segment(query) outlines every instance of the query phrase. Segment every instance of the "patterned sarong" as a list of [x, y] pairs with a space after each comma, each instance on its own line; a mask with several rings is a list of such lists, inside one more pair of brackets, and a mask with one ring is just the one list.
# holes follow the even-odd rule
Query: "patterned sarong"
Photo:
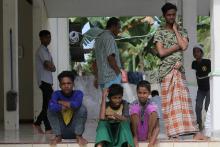
[[165, 125], [166, 131], [168, 136], [170, 137], [174, 137], [178, 135], [181, 135], [194, 133], [198, 131], [198, 128], [196, 124], [196, 120], [193, 113], [192, 103], [186, 83], [185, 75], [179, 71], [175, 69], [173, 69], [169, 74], [164, 77], [161, 84], [162, 88], [162, 94], [161, 92], [162, 100], [162, 108]]

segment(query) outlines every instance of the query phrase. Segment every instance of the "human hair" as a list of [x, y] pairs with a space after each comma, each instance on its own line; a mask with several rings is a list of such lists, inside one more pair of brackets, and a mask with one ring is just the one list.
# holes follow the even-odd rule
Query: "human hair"
[[47, 36], [51, 34], [50, 31], [46, 30], [42, 30], [39, 32], [39, 36], [40, 38], [43, 37]]
[[111, 17], [108, 21], [106, 27], [106, 29], [108, 29], [112, 27], [113, 26], [115, 26], [119, 24], [120, 20], [119, 19], [115, 17]]
[[164, 4], [161, 9], [164, 16], [168, 10], [175, 9], [173, 10], [177, 11], [177, 9], [176, 5], [175, 5], [171, 3], [168, 2]]
[[75, 79], [75, 76], [73, 72], [71, 71], [63, 71], [58, 75], [58, 79], [60, 83], [61, 81], [64, 77], [66, 77], [70, 78], [73, 83]]
[[143, 81], [140, 81], [137, 85], [136, 91], [137, 90], [141, 87], [145, 87], [148, 91], [151, 91], [151, 86], [149, 82], [145, 80], [141, 80]]
[[151, 93], [152, 98], [153, 97], [158, 95], [159, 97], [159, 92], [157, 90], [153, 90]]
[[197, 47], [200, 51], [203, 57], [204, 54], [202, 46], [196, 46], [194, 47], [193, 48], [193, 56], [195, 56], [195, 53]]
[[110, 99], [112, 96], [119, 95], [123, 96], [123, 87], [119, 84], [112, 84], [109, 88], [108, 98]]

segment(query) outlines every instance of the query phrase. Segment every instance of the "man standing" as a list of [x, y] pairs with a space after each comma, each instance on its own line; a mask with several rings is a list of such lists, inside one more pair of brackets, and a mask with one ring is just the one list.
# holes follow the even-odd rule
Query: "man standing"
[[192, 102], [190, 96], [186, 83], [185, 75], [183, 65], [183, 51], [187, 50], [188, 44], [188, 38], [186, 30], [184, 29], [175, 22], [176, 18], [177, 7], [171, 3], [167, 3], [161, 8], [166, 22], [165, 26], [160, 27], [155, 34], [154, 38], [154, 42], [159, 55], [161, 58], [161, 64], [159, 70], [161, 82], [162, 90], [161, 94], [162, 98], [162, 106], [163, 116], [165, 124], [165, 128], [168, 136], [171, 139], [179, 139], [179, 136], [183, 135], [194, 134], [194, 139], [206, 139], [202, 134], [197, 131], [199, 131], [197, 127], [195, 118], [193, 114], [192, 106]]
[[96, 41], [95, 45], [96, 65], [97, 69], [95, 73], [97, 82], [100, 86], [102, 90], [103, 90], [109, 87], [113, 84], [120, 84], [121, 82], [121, 72], [120, 67], [121, 69], [121, 64], [119, 55], [119, 51], [117, 45], [115, 41], [115, 37], [119, 34], [121, 26], [120, 25], [120, 20], [117, 18], [113, 17], [108, 20], [106, 28], [103, 32], [98, 35]]
[[46, 133], [50, 133], [51, 131], [51, 127], [48, 119], [47, 116], [48, 103], [51, 97], [51, 95], [53, 91], [52, 87], [53, 81], [52, 72], [55, 72], [56, 70], [51, 54], [49, 51], [50, 50], [46, 47], [50, 44], [51, 40], [51, 35], [49, 31], [47, 30], [43, 30], [39, 32], [39, 36], [40, 38], [41, 44], [36, 53], [36, 67], [38, 84], [40, 89], [41, 89], [43, 97], [43, 101], [42, 110], [33, 125], [36, 130], [40, 133], [43, 133], [41, 127], [40, 127], [42, 120], [45, 126], [45, 131]]

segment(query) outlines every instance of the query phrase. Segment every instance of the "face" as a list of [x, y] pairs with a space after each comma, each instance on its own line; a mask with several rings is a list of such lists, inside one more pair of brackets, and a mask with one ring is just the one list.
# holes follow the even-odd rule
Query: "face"
[[175, 23], [176, 15], [176, 10], [175, 9], [171, 9], [167, 11], [164, 15], [164, 17], [166, 21], [166, 23], [170, 24], [174, 24]]
[[113, 26], [113, 27], [112, 31], [115, 36], [117, 36], [121, 31], [121, 24], [119, 22], [117, 25]]
[[64, 94], [68, 94], [67, 95], [71, 93], [73, 89], [74, 84], [72, 80], [68, 77], [63, 77], [60, 83], [60, 87]]
[[139, 87], [137, 90], [137, 94], [139, 102], [142, 103], [146, 103], [148, 98], [150, 94], [150, 91], [145, 87]]
[[40, 38], [42, 44], [47, 45], [49, 45], [51, 41], [51, 35], [46, 35], [48, 36], [44, 36]]
[[202, 57], [202, 53], [200, 49], [199, 48], [195, 48], [194, 51], [193, 56], [194, 54], [195, 59], [201, 59]]
[[119, 108], [122, 102], [122, 95], [118, 94], [120, 95], [115, 95], [110, 98], [110, 101], [111, 107], [115, 108]]

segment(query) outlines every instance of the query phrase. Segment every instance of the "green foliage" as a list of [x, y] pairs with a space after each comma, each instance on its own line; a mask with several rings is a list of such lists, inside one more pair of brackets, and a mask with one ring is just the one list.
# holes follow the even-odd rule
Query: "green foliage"
[[[148, 21], [144, 21], [147, 17], [140, 16], [142, 17], [118, 17], [121, 21], [122, 31], [118, 41], [117, 39], [117, 44], [119, 48], [122, 62], [124, 68], [128, 71], [157, 71], [160, 63], [160, 59], [156, 55], [153, 42], [152, 36], [155, 32], [156, 28], [151, 25]], [[199, 16], [198, 19], [197, 30], [197, 34], [198, 42], [204, 45], [205, 51], [205, 56], [210, 58], [210, 17]], [[83, 17], [77, 18], [71, 18], [72, 21], [79, 23], [83, 26], [85, 23], [90, 22], [91, 26], [95, 26], [104, 29], [107, 21], [110, 17]], [[93, 51], [87, 58], [85, 63], [81, 64], [83, 69], [86, 73], [92, 73], [91, 69], [91, 65], [94, 60], [95, 56]], [[164, 20], [163, 17], [160, 17], [161, 24], [164, 24]], [[181, 22], [182, 17], [178, 17], [179, 22]], [[155, 18], [149, 17], [153, 20]], [[121, 40], [120, 38], [125, 38]]]
[[197, 39], [198, 43], [202, 44], [204, 47], [204, 57], [209, 58], [210, 58], [211, 55], [210, 54], [211, 43], [210, 30], [210, 17], [208, 16], [199, 16], [197, 20]]

